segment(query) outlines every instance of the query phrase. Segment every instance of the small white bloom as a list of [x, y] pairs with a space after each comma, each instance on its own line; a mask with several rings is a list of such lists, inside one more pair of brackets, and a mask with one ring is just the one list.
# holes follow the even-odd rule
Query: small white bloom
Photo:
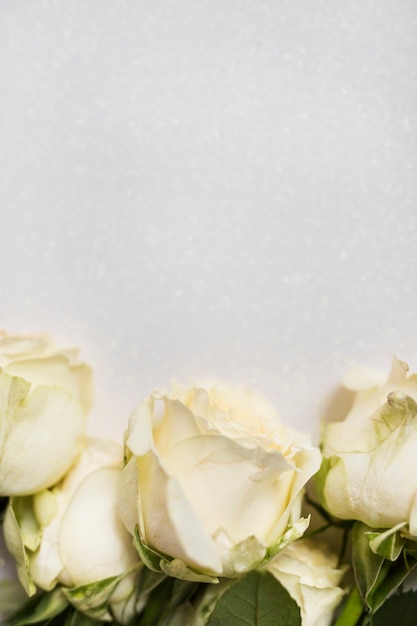
[[51, 486], [62, 478], [79, 454], [83, 446], [86, 424], [86, 416], [92, 404], [91, 370], [87, 365], [76, 363], [77, 351], [58, 351], [44, 335], [32, 335], [20, 337], [0, 333], [0, 495], [10, 496], [31, 494]]
[[140, 404], [130, 419], [126, 445], [129, 461], [121, 477], [120, 506], [122, 517], [130, 532], [135, 535], [140, 553], [149, 566], [180, 578], [195, 580], [214, 580], [217, 576], [234, 577], [252, 569], [304, 532], [309, 521], [300, 519], [301, 500], [304, 486], [320, 465], [320, 453], [304, 435], [282, 425], [271, 405], [261, 395], [244, 389], [215, 385], [207, 389], [175, 387], [170, 394], [155, 394]]
[[[123, 460], [123, 447], [114, 442], [89, 440], [78, 462], [62, 481], [50, 490], [46, 490], [31, 497], [13, 498], [6, 514], [4, 525], [6, 543], [18, 563], [20, 580], [30, 594], [34, 592], [36, 586], [49, 591], [58, 583], [69, 589], [128, 574], [138, 567], [139, 560], [130, 537], [117, 513], [117, 487]], [[131, 575], [121, 579], [116, 588], [109, 593], [109, 601], [115, 611], [121, 603], [122, 607], [134, 592], [135, 576]], [[18, 558], [23, 548], [26, 554], [25, 560]], [[80, 603], [83, 599], [79, 592], [76, 599]]]
[[374, 528], [391, 528], [402, 524], [408, 525], [410, 534], [417, 537], [417, 374], [407, 376], [408, 366], [395, 358], [390, 375], [383, 384], [365, 384], [370, 380], [368, 376], [364, 379], [362, 370], [346, 377], [346, 383], [354, 394], [353, 404], [344, 421], [331, 423], [326, 426], [323, 438], [323, 462], [318, 481], [324, 502], [330, 513], [342, 519], [357, 519]]
[[277, 579], [299, 606], [302, 620], [302, 626], [327, 626], [331, 623], [336, 609], [340, 603], [345, 591], [339, 585], [346, 569], [337, 567], [337, 558], [335, 554], [329, 552], [326, 548], [307, 539], [302, 539], [291, 544], [267, 564], [266, 569]]

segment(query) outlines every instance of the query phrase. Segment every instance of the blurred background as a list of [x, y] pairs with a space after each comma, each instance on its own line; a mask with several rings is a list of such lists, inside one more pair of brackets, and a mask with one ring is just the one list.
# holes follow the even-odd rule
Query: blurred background
[[61, 344], [78, 346], [95, 371], [96, 402], [89, 431], [119, 437], [135, 404], [156, 387], [167, 387], [173, 378], [188, 384], [207, 376], [258, 388], [276, 405], [284, 420], [315, 433], [329, 398], [345, 369], [360, 363], [388, 371], [393, 353], [417, 369], [417, 4], [411, 0], [326, 0], [215, 0], [209, 1], [79, 0], [2, 0], [0, 7], [0, 326], [11, 332], [47, 331]]

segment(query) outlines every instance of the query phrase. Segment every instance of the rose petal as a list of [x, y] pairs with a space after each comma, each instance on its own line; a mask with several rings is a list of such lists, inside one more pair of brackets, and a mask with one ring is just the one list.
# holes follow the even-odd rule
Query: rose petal
[[138, 496], [139, 526], [143, 540], [147, 544], [172, 557], [177, 558], [211, 573], [218, 574], [221, 570], [221, 565], [212, 540], [209, 534], [195, 513], [178, 482], [170, 477], [161, 463], [157, 454], [152, 451], [137, 460], [138, 476]]
[[[7, 440], [3, 440], [3, 448], [0, 458], [0, 493], [7, 495], [23, 495], [37, 492], [54, 484], [64, 475], [79, 453], [84, 439], [85, 416], [77, 400], [62, 389], [54, 387], [37, 387], [15, 410], [13, 415], [9, 417], [9, 429]], [[9, 376], [6, 374], [0, 374], [0, 378]]]
[[60, 354], [44, 358], [36, 358], [14, 361], [8, 364], [4, 369], [10, 375], [22, 378], [29, 381], [36, 386], [42, 385], [59, 387], [74, 395], [80, 402], [86, 415], [91, 408], [93, 399], [92, 386], [92, 373], [90, 367], [84, 364], [75, 365], [71, 365], [67, 357]]
[[131, 538], [123, 526], [116, 509], [117, 488], [120, 470], [112, 468], [102, 468], [94, 471], [81, 482], [63, 518], [59, 537], [62, 560], [69, 575], [76, 585], [81, 585], [118, 575], [127, 571], [136, 564], [137, 559], [131, 543]]

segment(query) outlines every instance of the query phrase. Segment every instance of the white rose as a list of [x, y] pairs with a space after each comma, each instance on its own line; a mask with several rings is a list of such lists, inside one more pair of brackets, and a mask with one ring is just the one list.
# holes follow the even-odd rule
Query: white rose
[[[120, 520], [117, 510], [117, 485], [123, 461], [123, 449], [119, 444], [91, 439], [75, 466], [60, 483], [33, 496], [12, 498], [5, 517], [4, 528], [6, 543], [17, 562], [19, 578], [29, 594], [34, 592], [36, 586], [49, 591], [58, 583], [69, 589], [98, 582], [107, 579], [121, 577], [109, 594], [109, 602], [114, 612], [123, 607], [133, 593], [135, 581], [133, 570], [138, 567], [139, 559], [129, 534]], [[87, 610], [82, 601], [88, 601], [89, 593], [84, 599], [79, 592], [74, 596], [83, 610]], [[68, 590], [70, 602], [73, 598]]]
[[338, 518], [359, 520], [374, 528], [391, 528], [398, 525], [408, 525], [410, 534], [417, 537], [417, 374], [407, 376], [408, 366], [395, 358], [390, 375], [383, 384], [377, 384], [362, 370], [351, 373], [345, 378], [345, 386], [355, 394], [353, 404], [344, 421], [327, 424], [323, 438], [323, 464], [318, 477], [318, 485], [325, 505], [329, 512]]
[[57, 351], [47, 338], [41, 335], [13, 336], [0, 332], [0, 495], [9, 496], [30, 494], [49, 487], [62, 478], [81, 451], [84, 439], [86, 416], [92, 401], [91, 371], [87, 365], [76, 363], [77, 351]]
[[302, 539], [291, 544], [267, 564], [266, 568], [281, 584], [296, 602], [300, 609], [302, 626], [327, 626], [331, 623], [336, 609], [340, 603], [345, 592], [339, 585], [345, 572], [345, 568], [337, 568], [337, 556], [309, 539]]
[[282, 425], [270, 404], [259, 394], [244, 389], [215, 385], [207, 389], [175, 387], [169, 395], [154, 394], [139, 405], [130, 419], [126, 442], [128, 461], [121, 478], [120, 499], [121, 514], [128, 529], [134, 535], [139, 552], [149, 567], [180, 578], [195, 580], [212, 580], [219, 576], [234, 577], [252, 569], [269, 558], [290, 541], [300, 536], [308, 525], [308, 520], [300, 519], [303, 487], [320, 465], [320, 453], [304, 435]]

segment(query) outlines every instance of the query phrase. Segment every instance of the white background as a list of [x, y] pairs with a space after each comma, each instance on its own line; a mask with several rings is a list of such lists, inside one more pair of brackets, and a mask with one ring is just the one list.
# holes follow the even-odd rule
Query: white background
[[417, 71], [417, 5], [414, 0], [285, 0], [146, 1], [142, 0], [0, 0], [0, 326], [14, 332], [45, 330], [67, 345], [78, 345], [95, 370], [96, 402], [89, 430], [120, 436], [133, 407], [146, 394], [175, 378], [188, 384], [206, 375], [257, 387], [274, 402], [286, 421], [315, 432], [329, 394], [347, 367], [361, 362], [387, 371], [394, 352], [417, 369], [417, 179], [416, 175]]

